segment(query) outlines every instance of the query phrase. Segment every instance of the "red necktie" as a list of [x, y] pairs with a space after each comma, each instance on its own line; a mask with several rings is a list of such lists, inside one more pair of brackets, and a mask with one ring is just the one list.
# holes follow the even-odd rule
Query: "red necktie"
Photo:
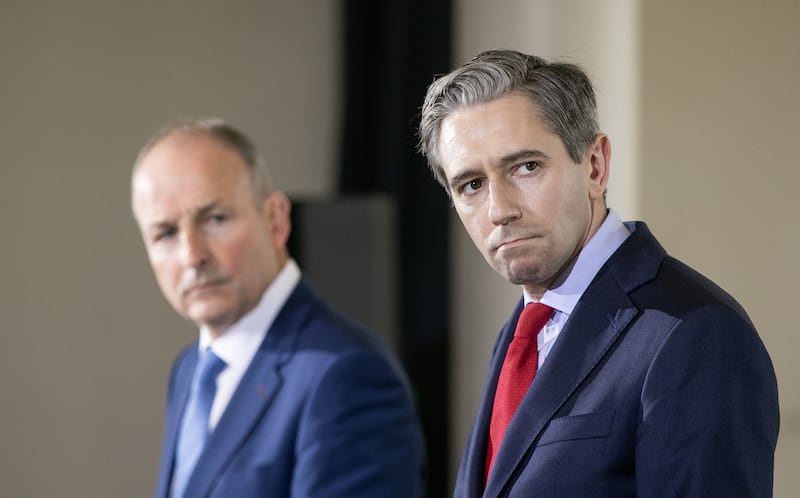
[[537, 334], [552, 315], [553, 309], [541, 303], [531, 303], [524, 308], [519, 318], [513, 338], [508, 348], [500, 373], [496, 389], [491, 420], [486, 457], [486, 469], [485, 482], [487, 482], [496, 455], [508, 426], [517, 408], [528, 389], [536, 373], [538, 361]]

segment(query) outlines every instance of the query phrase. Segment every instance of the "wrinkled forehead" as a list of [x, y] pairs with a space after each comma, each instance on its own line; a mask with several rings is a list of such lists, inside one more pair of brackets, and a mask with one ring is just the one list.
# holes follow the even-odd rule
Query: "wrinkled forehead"
[[244, 161], [236, 151], [207, 133], [195, 133], [173, 132], [155, 143], [139, 157], [134, 172], [134, 180], [139, 176], [147, 176], [166, 180], [170, 177], [178, 177], [185, 181], [193, 177], [238, 177], [247, 175], [248, 169]]
[[132, 179], [132, 200], [135, 210], [142, 211], [167, 204], [193, 204], [203, 202], [209, 202], [214, 199], [223, 200], [244, 195], [249, 191], [249, 177], [247, 167], [236, 153], [212, 139], [196, 136], [171, 137], [156, 144], [145, 154], [141, 157]]

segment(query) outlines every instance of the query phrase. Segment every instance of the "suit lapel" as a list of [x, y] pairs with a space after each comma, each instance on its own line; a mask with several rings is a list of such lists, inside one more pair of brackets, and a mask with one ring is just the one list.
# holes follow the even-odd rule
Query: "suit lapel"
[[[665, 253], [644, 224], [629, 225], [632, 234], [601, 270], [590, 285], [571, 314], [550, 354], [535, 378], [517, 411], [525, 416], [513, 418], [507, 430], [513, 437], [504, 439], [496, 457], [492, 474], [483, 496], [494, 497], [501, 493], [552, 418], [602, 360], [631, 321], [638, 314], [638, 310], [628, 297], [629, 292], [643, 283], [654, 278]], [[492, 365], [491, 395], [484, 397], [492, 399], [504, 353], [496, 355]], [[504, 351], [512, 338], [508, 337], [503, 342]], [[487, 416], [482, 440], [486, 442]], [[505, 335], [510, 335], [506, 327]]]
[[523, 307], [523, 300], [520, 299], [510, 319], [505, 325], [499, 336], [490, 362], [486, 384], [479, 406], [477, 415], [469, 442], [469, 446], [466, 450], [459, 480], [467, 488], [459, 491], [466, 497], [478, 497], [483, 494], [485, 473], [487, 443], [495, 391], [500, 371], [518, 319]]
[[504, 439], [498, 452], [492, 474], [486, 488], [486, 496], [498, 496], [503, 488], [556, 412], [576, 390], [606, 354], [622, 331], [638, 312], [625, 293], [606, 275], [587, 291], [565, 325], [556, 343], [519, 406], [517, 413], [525, 416], [514, 416], [507, 430], [513, 437]]
[[302, 280], [280, 312], [238, 386], [198, 461], [186, 491], [186, 496], [205, 496], [213, 485], [216, 478], [224, 469], [239, 447], [243, 444], [255, 425], [261, 420], [283, 384], [281, 369], [294, 355], [300, 331], [316, 298]]
[[180, 423], [188, 395], [194, 370], [198, 359], [197, 343], [196, 342], [186, 350], [184, 358], [180, 362], [174, 375], [174, 381], [173, 390], [168, 400], [169, 405], [166, 411], [165, 431], [161, 457], [161, 465], [156, 490], [156, 497], [169, 497], [169, 490], [171, 479], [176, 445]]

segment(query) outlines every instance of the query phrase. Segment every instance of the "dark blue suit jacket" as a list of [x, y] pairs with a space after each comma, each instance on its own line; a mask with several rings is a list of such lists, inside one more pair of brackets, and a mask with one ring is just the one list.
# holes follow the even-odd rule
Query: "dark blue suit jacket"
[[[405, 376], [394, 357], [377, 337], [357, 327], [327, 307], [302, 279], [278, 315], [209, 439], [187, 487], [187, 496], [229, 498], [266, 497], [362, 497], [367, 498], [390, 497], [407, 498], [421, 493], [424, 456], [422, 438]], [[197, 359], [196, 342], [180, 355], [173, 368], [168, 391], [166, 425], [156, 497], [168, 498], [178, 426]]]
[[521, 301], [500, 335], [490, 365], [486, 389], [459, 469], [455, 497], [664, 498], [771, 497], [774, 455], [779, 425], [777, 386], [771, 361], [749, 318], [735, 300], [704, 277], [668, 255], [642, 222], [628, 227], [634, 231], [600, 271], [578, 303], [520, 405], [497, 454], [492, 474], [484, 491], [485, 454], [491, 411], [498, 376], [522, 306]]

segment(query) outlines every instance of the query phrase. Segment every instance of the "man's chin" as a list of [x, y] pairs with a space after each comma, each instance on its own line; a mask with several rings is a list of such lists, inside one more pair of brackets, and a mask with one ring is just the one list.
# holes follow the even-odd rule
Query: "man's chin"
[[517, 285], [538, 285], [545, 280], [547, 280], [542, 277], [540, 269], [530, 265], [513, 265], [513, 264], [503, 268], [503, 272], [498, 272], [507, 279], [511, 283]]
[[202, 303], [195, 303], [190, 306], [186, 314], [187, 318], [199, 326], [203, 326], [214, 329], [218, 328], [229, 321], [229, 318], [233, 313], [232, 307], [226, 303], [214, 302], [204, 302]]

